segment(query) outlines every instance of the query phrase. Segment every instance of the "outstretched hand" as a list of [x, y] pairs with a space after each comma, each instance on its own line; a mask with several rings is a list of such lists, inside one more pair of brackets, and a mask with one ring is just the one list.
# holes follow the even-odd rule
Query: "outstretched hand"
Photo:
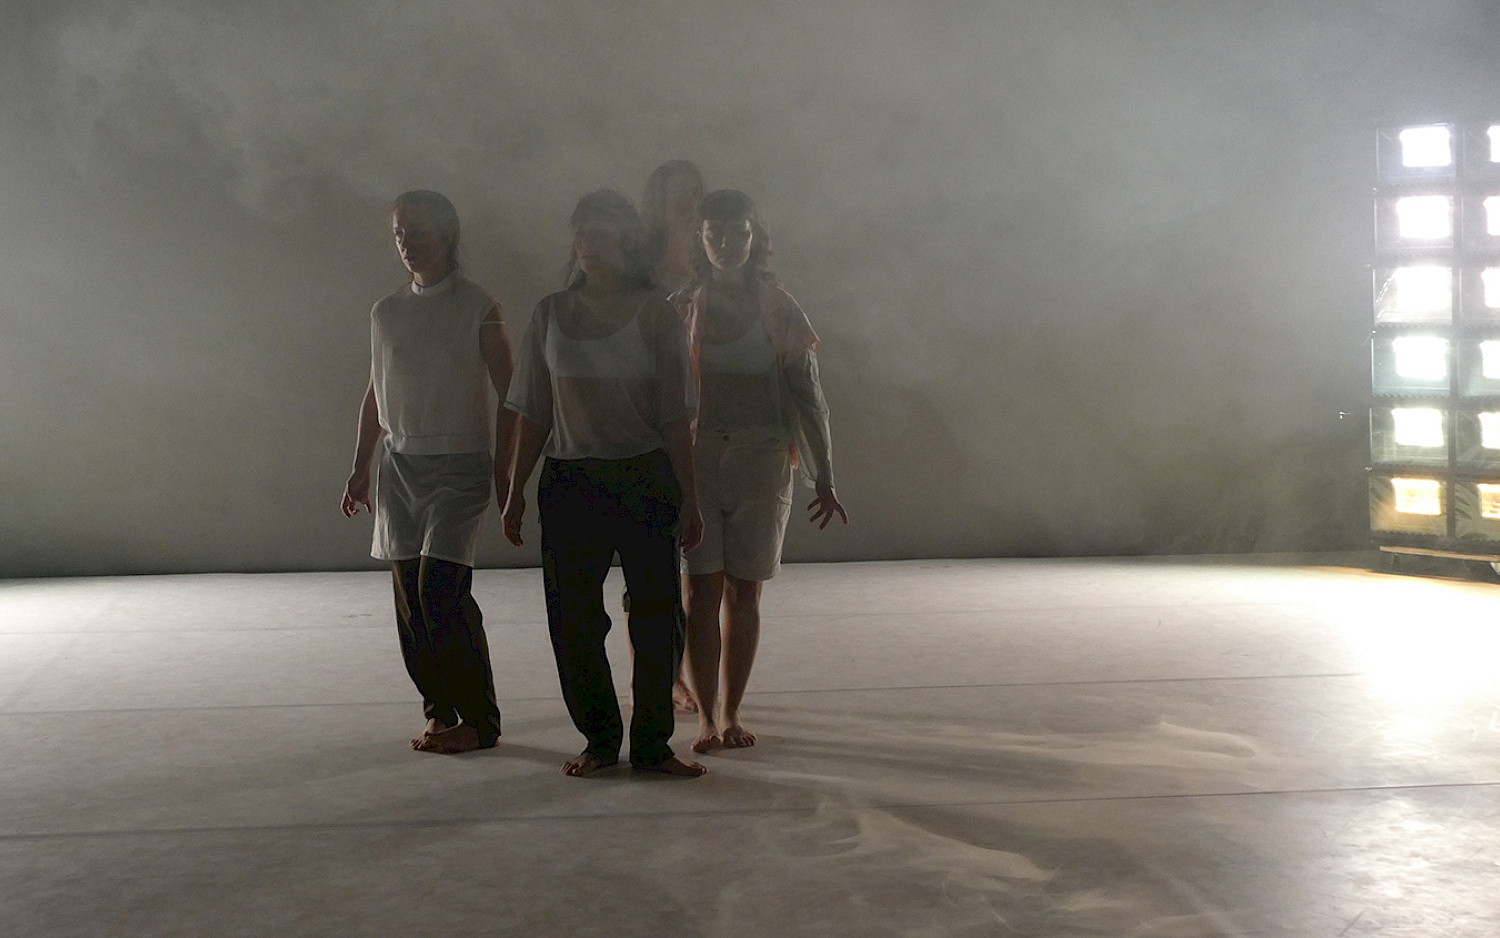
[[841, 517], [843, 523], [848, 524], [848, 514], [840, 503], [832, 486], [821, 482], [816, 485], [816, 497], [807, 507], [810, 513], [809, 522], [818, 524], [820, 530], [825, 529], [835, 516]]

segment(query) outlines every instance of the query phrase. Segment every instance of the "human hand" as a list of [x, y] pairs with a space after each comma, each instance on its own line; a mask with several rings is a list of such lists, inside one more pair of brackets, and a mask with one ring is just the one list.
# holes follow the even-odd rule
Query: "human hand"
[[366, 512], [374, 513], [369, 499], [370, 479], [368, 469], [356, 469], [351, 474], [346, 482], [341, 506], [343, 514], [347, 517], [354, 517], [359, 511], [361, 505]]
[[843, 523], [848, 524], [848, 515], [844, 508], [839, 501], [832, 486], [826, 483], [818, 482], [815, 487], [816, 497], [807, 507], [810, 513], [809, 522], [817, 523], [822, 519], [818, 526], [820, 530], [824, 529], [836, 515], [842, 519]]
[[523, 546], [521, 534], [522, 521], [525, 505], [524, 494], [517, 489], [510, 492], [504, 507], [502, 519], [503, 532], [507, 540], [516, 546]]

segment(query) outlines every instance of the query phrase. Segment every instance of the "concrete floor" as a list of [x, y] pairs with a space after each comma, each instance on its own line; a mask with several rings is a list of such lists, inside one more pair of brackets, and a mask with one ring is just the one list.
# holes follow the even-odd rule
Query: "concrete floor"
[[[415, 754], [404, 743], [422, 722], [397, 652], [386, 576], [369, 573], [0, 581], [0, 936], [787, 936], [1483, 936], [1500, 935], [1500, 585], [1379, 574], [1355, 568], [1173, 561], [1015, 560], [790, 566], [766, 589], [764, 644], [744, 713], [761, 746], [705, 758], [711, 774], [689, 782], [614, 770], [584, 781], [560, 776], [558, 764], [581, 747], [562, 707], [545, 632], [539, 570], [478, 572], [505, 724], [500, 749], [458, 757]], [[684, 752], [694, 724], [683, 717], [676, 741]]]

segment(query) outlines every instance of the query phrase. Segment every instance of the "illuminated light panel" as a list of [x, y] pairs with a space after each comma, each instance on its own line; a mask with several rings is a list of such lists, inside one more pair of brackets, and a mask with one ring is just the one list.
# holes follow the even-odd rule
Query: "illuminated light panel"
[[1488, 128], [1488, 135], [1490, 143], [1490, 162], [1495, 163], [1500, 163], [1500, 125], [1493, 125]]
[[1489, 236], [1500, 236], [1500, 196], [1490, 196], [1484, 200], [1483, 204], [1485, 209], [1487, 222], [1486, 231]]
[[1477, 487], [1480, 498], [1480, 512], [1482, 518], [1500, 520], [1500, 484], [1479, 483]]
[[1392, 478], [1391, 482], [1394, 490], [1396, 511], [1401, 513], [1434, 516], [1441, 515], [1440, 483], [1436, 480], [1424, 479]]
[[1485, 307], [1492, 309], [1500, 309], [1500, 268], [1490, 267], [1481, 272]]
[[1483, 377], [1487, 379], [1500, 379], [1500, 341], [1491, 340], [1481, 342], [1479, 346], [1481, 355], [1481, 372]]
[[1481, 413], [1477, 415], [1481, 426], [1481, 448], [1492, 450], [1500, 450], [1500, 413]]
[[[1397, 375], [1402, 378], [1420, 380], [1438, 380], [1447, 378], [1448, 345], [1446, 340], [1440, 337], [1424, 336], [1404, 336], [1392, 339], [1392, 346], [1395, 354]], [[1496, 368], [1500, 370], [1500, 347], [1497, 348]]]
[[1395, 408], [1391, 412], [1394, 423], [1394, 436], [1396, 445], [1433, 448], [1444, 446], [1443, 413], [1439, 410], [1428, 408]]
[[[1452, 297], [1452, 268], [1429, 265], [1397, 268], [1392, 274], [1392, 281], [1396, 292], [1395, 305], [1398, 310], [1408, 313], [1436, 312], [1450, 309]], [[1497, 276], [1497, 290], [1500, 290], [1500, 276]]]
[[1452, 165], [1453, 160], [1450, 128], [1439, 125], [1405, 128], [1398, 135], [1401, 144], [1403, 165], [1409, 168], [1439, 167]]
[[1398, 222], [1398, 230], [1401, 237], [1414, 240], [1435, 240], [1449, 237], [1452, 233], [1452, 202], [1448, 196], [1408, 196], [1396, 200], [1395, 206]]

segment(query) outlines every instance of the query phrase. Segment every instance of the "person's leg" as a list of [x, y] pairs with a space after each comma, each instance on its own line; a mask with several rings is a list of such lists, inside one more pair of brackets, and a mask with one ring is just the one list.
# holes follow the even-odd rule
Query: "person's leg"
[[[672, 691], [672, 696], [674, 712], [691, 715], [700, 713], [700, 708], [693, 692], [688, 682], [685, 667], [680, 667], [675, 679]], [[682, 628], [686, 628], [685, 617]]]
[[720, 614], [724, 591], [724, 573], [687, 575], [686, 613], [687, 623], [685, 669], [691, 678], [693, 691], [699, 703], [698, 713], [699, 721], [698, 736], [692, 745], [693, 752], [707, 752], [722, 745], [720, 729], [716, 722], [721, 652]]
[[[686, 679], [686, 666], [679, 671], [673, 686], [672, 696], [674, 712], [685, 714], [699, 714], [700, 709], [691, 687]], [[622, 608], [628, 617], [630, 610], [630, 596], [628, 590], [622, 592]], [[630, 651], [633, 669], [634, 648], [632, 644]]]
[[415, 748], [431, 752], [453, 753], [494, 746], [500, 737], [501, 724], [481, 611], [472, 596], [472, 567], [429, 557], [422, 557], [419, 578], [421, 608], [428, 623], [432, 646], [445, 692], [461, 722], [448, 730], [430, 734]]
[[755, 745], [755, 736], [743, 727], [739, 711], [756, 655], [760, 631], [760, 599], [762, 583], [726, 574], [724, 580], [725, 614], [723, 644], [724, 695], [722, 725], [723, 745], [729, 748], [741, 748]]
[[740, 748], [754, 745], [756, 738], [741, 723], [740, 709], [757, 652], [760, 630], [760, 601], [763, 582], [776, 575], [792, 500], [792, 467], [788, 448], [746, 444], [733, 451], [735, 502], [725, 524], [725, 573], [722, 661], [723, 686], [720, 730], [726, 748]]
[[406, 670], [423, 699], [423, 711], [428, 723], [422, 733], [410, 741], [416, 749], [427, 734], [444, 731], [458, 724], [459, 717], [453, 704], [446, 694], [431, 639], [430, 628], [420, 602], [420, 558], [392, 562], [395, 607], [401, 651]]
[[544, 465], [538, 487], [538, 507], [542, 528], [541, 546], [548, 621], [562, 692], [572, 720], [587, 742], [581, 755], [563, 765], [564, 774], [582, 776], [617, 762], [623, 739], [623, 724], [605, 648], [605, 638], [612, 624], [603, 602], [603, 586], [614, 551], [603, 532], [598, 510], [600, 495], [585, 469], [550, 458]]
[[700, 765], [685, 762], [675, 757], [668, 742], [675, 729], [671, 689], [681, 667], [685, 635], [676, 531], [681, 494], [665, 453], [657, 452], [615, 463], [610, 468], [609, 487], [618, 494], [619, 511], [612, 517], [613, 541], [618, 551], [632, 606], [628, 624], [634, 649], [630, 761], [633, 767], [684, 776], [695, 776], [707, 771]]

